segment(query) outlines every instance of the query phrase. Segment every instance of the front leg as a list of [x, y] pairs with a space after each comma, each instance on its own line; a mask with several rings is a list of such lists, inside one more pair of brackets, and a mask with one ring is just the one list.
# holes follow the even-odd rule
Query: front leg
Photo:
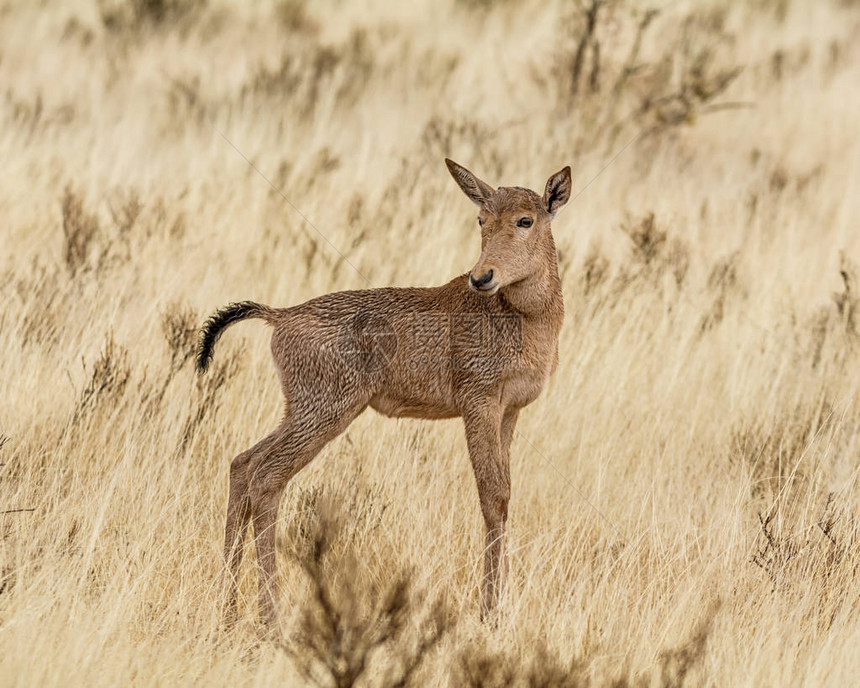
[[501, 449], [505, 464], [509, 467], [510, 463], [510, 447], [518, 418], [520, 409], [518, 407], [510, 406], [505, 409], [502, 419], [500, 431], [500, 437]]
[[508, 457], [502, 449], [502, 410], [497, 402], [486, 402], [470, 408], [464, 416], [467, 442], [476, 480], [481, 508], [485, 523], [485, 542], [484, 575], [482, 587], [482, 618], [486, 619], [496, 608], [504, 586], [503, 575], [505, 529], [510, 493], [510, 477]]

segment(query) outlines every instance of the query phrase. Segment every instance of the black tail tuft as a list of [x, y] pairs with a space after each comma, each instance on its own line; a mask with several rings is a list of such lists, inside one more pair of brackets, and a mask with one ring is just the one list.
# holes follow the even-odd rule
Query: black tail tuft
[[264, 317], [270, 312], [267, 307], [252, 301], [245, 301], [231, 304], [220, 309], [207, 319], [201, 330], [196, 359], [198, 373], [204, 373], [207, 369], [212, 358], [214, 345], [225, 328], [234, 323], [247, 318]]

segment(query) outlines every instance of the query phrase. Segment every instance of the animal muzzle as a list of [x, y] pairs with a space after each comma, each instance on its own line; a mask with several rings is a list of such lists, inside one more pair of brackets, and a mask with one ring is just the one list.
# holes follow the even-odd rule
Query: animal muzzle
[[470, 273], [469, 280], [471, 287], [478, 291], [486, 292], [494, 290], [497, 285], [497, 281], [494, 278], [494, 272], [491, 267], [481, 274], [476, 276], [475, 272]]

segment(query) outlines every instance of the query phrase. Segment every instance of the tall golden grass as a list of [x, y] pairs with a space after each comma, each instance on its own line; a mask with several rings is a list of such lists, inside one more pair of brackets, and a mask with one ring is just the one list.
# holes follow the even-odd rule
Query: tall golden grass
[[[860, 257], [859, 5], [844, 1], [772, 0], [602, 4], [589, 29], [590, 2], [301, 3], [81, 2], [0, 2], [0, 238], [0, 434], [0, 685], [398, 685], [847, 685], [860, 673], [860, 558], [857, 548], [860, 352], [857, 261]], [[248, 298], [285, 306], [334, 290], [373, 286], [438, 284], [469, 269], [480, 249], [474, 212], [447, 175], [442, 157], [451, 156], [492, 183], [536, 187], [565, 163], [574, 166], [576, 198], [554, 222], [567, 306], [558, 370], [541, 398], [524, 412], [513, 447], [509, 590], [495, 627], [477, 620], [483, 526], [460, 422], [391, 421], [367, 412], [290, 485], [280, 513], [285, 640], [262, 642], [255, 624], [253, 567], [244, 567], [240, 624], [232, 632], [219, 627], [219, 576], [229, 460], [271, 429], [282, 411], [264, 326], [245, 323], [222, 339], [210, 375], [196, 378], [188, 357], [204, 315], [228, 301]]]

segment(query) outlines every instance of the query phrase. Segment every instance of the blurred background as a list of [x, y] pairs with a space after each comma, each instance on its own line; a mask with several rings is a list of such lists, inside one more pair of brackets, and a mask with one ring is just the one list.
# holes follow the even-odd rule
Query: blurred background
[[[152, 0], [0, 2], [0, 380], [0, 685], [349, 685], [844, 685], [857, 675], [858, 552], [858, 339], [860, 3], [850, 0], [616, 0], [280, 1]], [[245, 566], [241, 625], [229, 634], [218, 625], [220, 553], [229, 461], [278, 422], [281, 401], [263, 325], [246, 324], [223, 337], [208, 377], [195, 377], [189, 359], [203, 318], [228, 301], [251, 299], [283, 307], [341, 288], [438, 285], [472, 267], [481, 247], [474, 209], [447, 174], [449, 156], [491, 184], [542, 188], [548, 176], [567, 164], [574, 169], [574, 198], [553, 223], [567, 308], [558, 370], [541, 398], [523, 413], [514, 443], [510, 589], [497, 626], [477, 621], [483, 526], [460, 423], [360, 418], [287, 488], [279, 536], [287, 641], [260, 644], [254, 621], [255, 571]]]

